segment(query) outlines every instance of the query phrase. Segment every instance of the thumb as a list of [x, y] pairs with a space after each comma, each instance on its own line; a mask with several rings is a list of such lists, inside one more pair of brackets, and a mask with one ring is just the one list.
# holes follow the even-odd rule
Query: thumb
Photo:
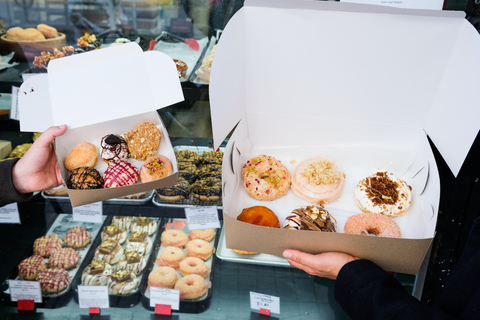
[[66, 132], [68, 126], [64, 125], [60, 125], [62, 126], [53, 126], [49, 128], [45, 131], [42, 134], [36, 141], [39, 146], [47, 146], [51, 143], [52, 143], [55, 138], [62, 135]]

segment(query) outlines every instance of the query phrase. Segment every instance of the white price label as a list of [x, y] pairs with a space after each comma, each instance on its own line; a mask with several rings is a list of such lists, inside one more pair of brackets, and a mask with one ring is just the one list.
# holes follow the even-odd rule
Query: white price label
[[109, 308], [109, 304], [108, 287], [106, 286], [92, 286], [78, 285], [79, 308], [86, 308], [97, 307], [103, 309]]
[[25, 300], [34, 300], [35, 303], [42, 303], [42, 298], [40, 286], [40, 283], [36, 281], [25, 281], [9, 280], [9, 286], [11, 299], [12, 301]]
[[155, 307], [156, 304], [170, 305], [172, 310], [179, 310], [180, 293], [179, 290], [162, 288], [154, 287], [150, 287], [150, 307]]
[[220, 223], [218, 217], [218, 211], [216, 206], [212, 206], [184, 208], [188, 224], [189, 231], [190, 230], [207, 229], [211, 228], [215, 229], [220, 228]]
[[0, 207], [0, 223], [12, 223], [21, 224], [20, 219], [18, 207], [17, 203], [12, 203], [6, 205], [2, 207]]
[[72, 212], [74, 221], [98, 223], [102, 223], [102, 219], [103, 211], [102, 202], [97, 202], [95, 203], [89, 204], [77, 207], [73, 207]]
[[280, 314], [280, 298], [278, 297], [273, 296], [259, 293], [251, 292], [250, 293], [250, 299], [251, 309], [256, 310], [265, 309], [270, 311], [271, 313]]

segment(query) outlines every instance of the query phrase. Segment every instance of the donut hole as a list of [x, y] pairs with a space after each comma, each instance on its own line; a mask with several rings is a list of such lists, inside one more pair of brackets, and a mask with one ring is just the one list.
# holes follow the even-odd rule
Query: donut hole
[[372, 228], [364, 230], [361, 231], [361, 235], [374, 236], [379, 236], [377, 235], [381, 234], [381, 230], [377, 228]]
[[196, 267], [197, 266], [197, 262], [195, 261], [189, 261], [188, 264], [190, 267]]

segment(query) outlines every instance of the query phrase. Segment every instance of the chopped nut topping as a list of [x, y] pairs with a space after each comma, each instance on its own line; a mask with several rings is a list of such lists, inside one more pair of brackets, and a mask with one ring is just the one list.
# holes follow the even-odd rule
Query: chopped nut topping
[[328, 185], [337, 183], [339, 181], [339, 177], [337, 175], [330, 162], [326, 161], [319, 161], [311, 163], [304, 171], [303, 174], [307, 180], [308, 183], [314, 185]]
[[396, 203], [399, 197], [399, 191], [397, 190], [399, 186], [397, 182], [391, 180], [388, 176], [387, 172], [378, 172], [372, 177], [368, 177], [364, 183], [364, 185], [366, 188], [367, 195], [372, 201], [376, 205], [383, 204], [392, 205]]

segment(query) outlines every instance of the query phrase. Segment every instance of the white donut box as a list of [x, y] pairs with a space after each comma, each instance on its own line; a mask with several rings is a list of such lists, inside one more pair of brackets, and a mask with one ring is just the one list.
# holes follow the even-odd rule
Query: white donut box
[[[281, 256], [284, 249], [296, 249], [312, 253], [339, 251], [371, 260], [390, 271], [417, 275], [434, 237], [439, 204], [440, 180], [434, 156], [427, 137], [431, 139], [456, 176], [479, 129], [480, 111], [471, 98], [480, 80], [480, 37], [461, 12], [405, 9], [327, 1], [259, 0], [246, 0], [245, 5], [228, 23], [219, 41], [210, 77], [210, 98], [215, 148], [235, 129], [226, 146], [223, 163], [223, 212], [226, 247]], [[322, 156], [330, 157], [341, 166], [346, 177], [341, 198], [324, 206], [337, 219], [337, 233], [287, 230], [250, 225], [236, 220], [243, 208], [258, 205], [266, 206], [275, 211], [281, 222], [293, 209], [310, 204], [289, 191], [285, 197], [272, 201], [257, 201], [248, 196], [242, 186], [241, 169], [246, 160], [258, 154], [267, 154], [276, 157], [292, 172], [297, 164], [308, 158]], [[402, 232], [402, 239], [397, 239], [345, 234], [342, 229], [349, 216], [361, 213], [354, 201], [353, 192], [357, 182], [378, 170], [388, 170], [409, 183], [413, 189], [412, 205], [405, 215], [394, 218]]]

